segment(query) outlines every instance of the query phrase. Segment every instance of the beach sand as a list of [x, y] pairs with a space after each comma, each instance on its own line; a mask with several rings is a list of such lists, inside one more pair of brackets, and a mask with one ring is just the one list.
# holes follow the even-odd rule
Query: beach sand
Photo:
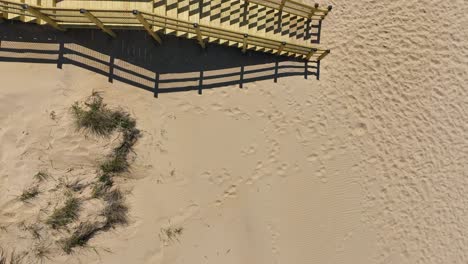
[[[322, 62], [321, 81], [298, 76], [247, 83], [242, 90], [236, 85], [205, 91], [199, 96], [196, 91], [162, 94], [156, 100], [151, 93], [120, 82], [108, 83], [107, 77], [67, 64], [59, 71], [55, 65], [0, 62], [0, 244], [5, 250], [29, 251], [35, 244], [30, 236], [17, 227], [20, 222], [30, 222], [47, 213], [60, 198], [46, 200], [47, 193], [42, 193], [30, 204], [18, 201], [17, 196], [33, 182], [33, 175], [40, 170], [46, 170], [56, 179], [63, 177], [86, 179], [95, 174], [96, 163], [109, 153], [112, 139], [101, 139], [76, 132], [68, 109], [75, 101], [82, 100], [94, 90], [101, 91], [108, 106], [120, 106], [136, 118], [142, 136], [135, 146], [131, 171], [117, 181], [126, 194], [130, 220], [129, 224], [97, 235], [89, 241], [88, 246], [69, 256], [53, 249], [45, 263], [269, 263], [307, 264], [312, 263], [468, 263], [468, 201], [465, 197], [468, 190], [468, 91], [468, 5], [466, 1], [350, 1], [337, 0], [329, 2], [335, 6], [323, 25], [322, 45], [331, 49], [331, 54]], [[166, 240], [161, 230], [168, 227], [183, 227], [183, 234], [175, 240]]]

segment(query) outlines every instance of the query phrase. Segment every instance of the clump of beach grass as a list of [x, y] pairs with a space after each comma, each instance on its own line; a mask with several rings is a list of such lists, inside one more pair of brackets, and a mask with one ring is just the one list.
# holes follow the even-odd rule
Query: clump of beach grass
[[72, 106], [71, 110], [75, 120], [76, 127], [80, 130], [84, 130], [99, 136], [108, 136], [118, 128], [122, 128], [125, 129], [132, 121], [128, 113], [121, 110], [115, 110], [108, 108], [99, 92], [93, 91], [91, 95], [83, 103], [75, 102]]
[[114, 182], [113, 177], [129, 170], [130, 165], [127, 158], [129, 153], [133, 151], [133, 147], [140, 135], [140, 131], [136, 127], [136, 121], [126, 112], [120, 109], [110, 109], [103, 101], [103, 99], [99, 92], [94, 92], [83, 102], [75, 102], [71, 108], [71, 110], [77, 129], [97, 136], [108, 137], [115, 132], [119, 132], [122, 137], [120, 144], [99, 164], [97, 180], [93, 184], [92, 197], [101, 199], [105, 202], [105, 206], [101, 213], [105, 219], [105, 223], [101, 226], [96, 223], [82, 223], [73, 232], [70, 237], [62, 240], [62, 249], [68, 254], [72, 253], [74, 247], [86, 245], [87, 241], [98, 232], [113, 228], [118, 224], [128, 224], [128, 209], [123, 194], [113, 186]]
[[39, 261], [37, 262], [43, 263], [46, 259], [50, 259], [49, 256], [50, 252], [51, 254], [50, 246], [43, 243], [37, 243], [32, 249], [32, 254], [37, 258], [35, 259]]
[[34, 179], [38, 181], [39, 182], [41, 182], [46, 180], [51, 176], [45, 171], [40, 171], [38, 172], [34, 175]]
[[117, 188], [106, 193], [104, 197], [104, 201], [106, 202], [106, 206], [103, 210], [102, 215], [106, 218], [106, 222], [105, 227], [108, 228], [114, 227], [118, 224], [128, 224], [128, 219], [127, 215], [128, 211], [128, 207], [126, 206], [124, 197], [122, 193]]
[[42, 239], [40, 238], [42, 237], [40, 231], [43, 229], [36, 223], [28, 225], [27, 225], [23, 222], [22, 221], [19, 225], [22, 230], [27, 231], [29, 232], [34, 239], [38, 240]]
[[51, 216], [47, 219], [46, 223], [52, 227], [53, 229], [57, 229], [65, 226], [78, 218], [78, 214], [80, 207], [80, 200], [70, 195], [65, 202], [64, 206], [59, 208], [55, 209]]
[[161, 230], [162, 232], [169, 241], [178, 240], [178, 238], [183, 232], [183, 227], [167, 227], [169, 228], [164, 228]]
[[26, 202], [34, 198], [39, 194], [39, 190], [38, 186], [32, 186], [23, 190], [23, 191], [19, 198], [22, 202]]
[[61, 246], [64, 252], [68, 254], [72, 253], [73, 249], [74, 248], [78, 246], [83, 247], [81, 246], [85, 246], [88, 241], [88, 240], [92, 238], [96, 232], [98, 232], [101, 228], [95, 224], [87, 222], [85, 223], [81, 223], [77, 228], [71, 235], [70, 237], [66, 238], [61, 241]]
[[24, 255], [25, 257], [24, 253], [23, 255], [16, 254], [15, 251], [11, 252], [10, 256], [8, 258], [8, 256], [3, 249], [3, 248], [0, 247], [0, 264], [19, 264], [23, 263]]

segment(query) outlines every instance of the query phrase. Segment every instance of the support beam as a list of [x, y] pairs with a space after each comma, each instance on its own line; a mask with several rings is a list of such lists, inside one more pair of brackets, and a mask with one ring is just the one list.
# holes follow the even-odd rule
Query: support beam
[[26, 4], [25, 4], [21, 7], [26, 11], [27, 11], [36, 17], [43, 20], [44, 21], [56, 29], [61, 31], [65, 31], [65, 29], [61, 27], [53, 20], [49, 17], [38, 10]]
[[85, 9], [80, 9], [80, 13], [84, 15], [86, 17], [92, 22], [100, 28], [100, 29], [114, 38], [116, 38], [116, 34], [110, 29], [105, 26], [101, 21]]
[[281, 55], [281, 53], [283, 50], [286, 44], [286, 42], [282, 42], [280, 46], [279, 45], [277, 55]]
[[206, 46], [203, 40], [202, 35], [200, 30], [199, 25], [198, 23], [194, 23], [193, 25], [196, 31], [197, 39], [200, 45], [204, 50], [206, 47]]
[[315, 52], [317, 52], [317, 49], [316, 48], [312, 48], [310, 52], [309, 52], [307, 56], [306, 54], [306, 61], [309, 61], [311, 57], [312, 57]]
[[248, 34], [244, 34], [243, 43], [243, 45], [242, 52], [245, 53], [247, 49], [248, 43]]
[[162, 41], [160, 37], [153, 31], [152, 27], [148, 22], [142, 15], [138, 10], [133, 10], [132, 12], [150, 35], [155, 40], [160, 44], [162, 44]]
[[321, 60], [330, 53], [330, 50], [326, 50], [325, 52], [320, 55], [317, 59], [317, 61], [320, 61]]

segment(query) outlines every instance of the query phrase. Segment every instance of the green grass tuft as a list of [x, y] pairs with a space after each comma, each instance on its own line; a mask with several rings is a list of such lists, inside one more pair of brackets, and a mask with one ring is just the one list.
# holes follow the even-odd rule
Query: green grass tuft
[[109, 228], [114, 226], [118, 224], [128, 224], [128, 219], [127, 215], [128, 211], [128, 207], [125, 204], [125, 200], [123, 195], [117, 188], [105, 194], [104, 199], [106, 203], [106, 206], [101, 214], [106, 218], [106, 223], [105, 227]]
[[51, 176], [45, 171], [40, 171], [34, 175], [34, 179], [35, 179], [39, 182], [41, 182], [46, 180]]
[[79, 210], [80, 208], [80, 203], [79, 199], [72, 197], [68, 197], [63, 207], [55, 209], [53, 213], [48, 219], [46, 223], [52, 227], [52, 228], [57, 229], [65, 226], [71, 222], [77, 219]]
[[39, 190], [37, 186], [33, 186], [23, 190], [22, 194], [21, 194], [19, 199], [24, 202], [25, 202], [36, 197], [39, 193]]
[[78, 246], [82, 247], [86, 245], [86, 244], [101, 228], [91, 223], [81, 223], [75, 231], [74, 231], [70, 237], [62, 240], [62, 248], [64, 252], [68, 254], [72, 253], [73, 249], [74, 248]]
[[0, 248], [0, 264], [20, 264], [25, 262], [23, 260], [25, 256], [24, 254], [22, 255], [16, 254], [13, 250], [13, 253], [12, 251], [9, 258], [7, 255], [1, 247]]

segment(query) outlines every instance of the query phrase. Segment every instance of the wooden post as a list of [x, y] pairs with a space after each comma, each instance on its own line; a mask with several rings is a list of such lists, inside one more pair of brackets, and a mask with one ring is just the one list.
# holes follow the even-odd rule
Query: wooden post
[[286, 44], [286, 42], [282, 42], [280, 46], [279, 45], [277, 55], [281, 55], [281, 53], [283, 50]]
[[305, 68], [304, 75], [304, 79], [307, 79], [308, 77], [308, 61], [305, 61], [305, 63], [304, 70]]
[[330, 53], [330, 50], [326, 50], [325, 52], [320, 55], [317, 59], [317, 61], [320, 61], [321, 60]]
[[244, 65], [242, 65], [240, 71], [240, 75], [239, 88], [243, 88], [244, 72]]
[[159, 88], [159, 81], [160, 75], [157, 71], [155, 74], [154, 92], [154, 97], [157, 98], [158, 98]]
[[284, 6], [287, 0], [282, 0], [279, 8], [279, 11], [282, 12]]
[[332, 5], [329, 5], [327, 8], [327, 10], [325, 14], [322, 18], [322, 20], [325, 18], [332, 9], [333, 8]]
[[312, 56], [316, 51], [317, 53], [317, 49], [316, 48], [312, 48], [310, 52], [309, 52], [307, 56], [306, 54], [306, 61], [309, 61]]
[[41, 19], [56, 29], [61, 31], [65, 31], [65, 29], [61, 27], [53, 20], [49, 17], [38, 10], [26, 4], [22, 5], [22, 7], [24, 10], [29, 12], [38, 18]]
[[247, 20], [249, 4], [249, 0], [245, 0], [243, 10], [244, 8], [243, 13], [243, 23], [246, 24], [247, 24]]
[[64, 44], [64, 38], [63, 35], [60, 39], [59, 49], [59, 53], [57, 63], [57, 67], [58, 69], [62, 69], [64, 60], [64, 53], [65, 49]]
[[274, 79], [274, 83], [277, 83], [278, 76], [278, 72], [279, 64], [278, 60], [275, 61], [275, 66]]
[[160, 44], [162, 44], [162, 41], [160, 37], [153, 31], [152, 27], [148, 22], [142, 15], [138, 10], [133, 10], [132, 12], [136, 17], [150, 35], [155, 40]]
[[84, 15], [86, 17], [103, 31], [114, 38], [116, 38], [116, 34], [110, 29], [105, 26], [101, 21], [85, 9], [80, 9], [80, 13]]
[[243, 46], [242, 51], [244, 53], [246, 52], [248, 44], [248, 39], [247, 41], [248, 35], [249, 34], [244, 34], [243, 42]]
[[317, 61], [316, 64], [317, 64], [316, 69], [316, 79], [319, 80], [320, 78], [320, 61]]
[[314, 7], [308, 17], [310, 20], [312, 17], [319, 7], [319, 4], [317, 3], [315, 3]]
[[198, 90], [198, 94], [202, 95], [200, 94], [202, 94], [203, 84], [203, 71], [204, 70], [200, 71], [199, 84]]
[[196, 30], [196, 33], [199, 44], [201, 45], [203, 49], [206, 47], [204, 42], [202, 36], [198, 23], [194, 23], [193, 25]]

